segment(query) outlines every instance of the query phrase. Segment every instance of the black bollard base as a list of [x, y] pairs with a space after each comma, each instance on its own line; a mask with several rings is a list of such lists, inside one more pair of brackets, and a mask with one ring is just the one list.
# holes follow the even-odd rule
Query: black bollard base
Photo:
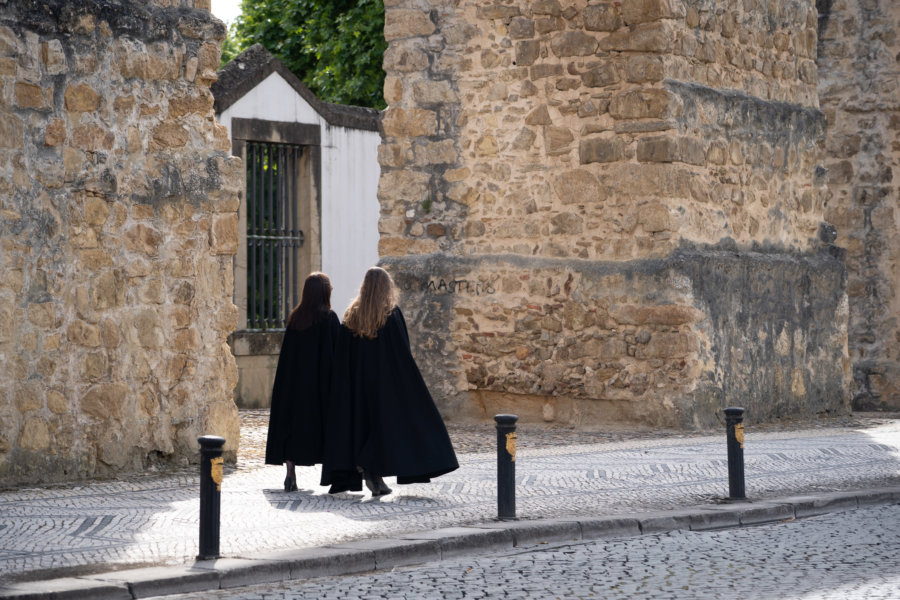
[[745, 488], [744, 461], [743, 451], [744, 445], [744, 430], [743, 419], [744, 409], [739, 407], [725, 408], [728, 464], [729, 484], [729, 498], [733, 500], [746, 500]]
[[221, 486], [223, 479], [223, 449], [225, 438], [214, 436], [203, 436], [197, 439], [201, 446], [200, 477], [199, 543], [199, 549], [198, 560], [207, 560], [219, 558], [220, 522]]
[[495, 416], [497, 435], [498, 513], [498, 519], [503, 521], [512, 520], [517, 520], [516, 513], [515, 486], [515, 468], [517, 437], [516, 429], [517, 415], [501, 414]]

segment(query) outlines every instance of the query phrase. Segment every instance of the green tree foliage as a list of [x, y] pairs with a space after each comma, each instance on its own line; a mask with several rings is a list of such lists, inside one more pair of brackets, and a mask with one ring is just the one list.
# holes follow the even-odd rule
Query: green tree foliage
[[258, 42], [276, 56], [321, 99], [331, 102], [379, 108], [384, 108], [382, 59], [386, 46], [383, 34], [384, 8], [382, 0], [242, 0], [243, 14], [236, 20], [233, 35], [233, 47], [243, 50]]
[[222, 45], [221, 61], [220, 68], [223, 67], [242, 51], [239, 48], [235, 24], [233, 23], [229, 26], [227, 35]]

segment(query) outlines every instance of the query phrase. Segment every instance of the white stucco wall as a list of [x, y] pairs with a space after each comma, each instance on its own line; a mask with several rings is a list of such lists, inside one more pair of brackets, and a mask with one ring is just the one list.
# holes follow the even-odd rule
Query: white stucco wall
[[380, 168], [377, 159], [377, 151], [381, 135], [377, 132], [326, 126], [323, 130], [322, 178], [323, 188], [322, 225], [322, 270], [330, 276], [334, 287], [332, 298], [333, 309], [340, 317], [355, 296], [366, 270], [378, 262], [378, 224], [380, 208], [377, 196]]
[[326, 120], [320, 115], [277, 73], [273, 73], [218, 116], [219, 123], [227, 127], [231, 134], [231, 119], [236, 118], [259, 119], [277, 121], [324, 125]]
[[381, 136], [376, 132], [331, 126], [277, 73], [273, 73], [218, 116], [218, 121], [231, 132], [232, 118], [241, 118], [316, 124], [321, 128], [321, 168], [322, 202], [321, 211], [322, 269], [331, 279], [334, 286], [331, 306], [340, 317], [355, 295], [366, 269], [377, 262], [379, 206], [377, 192], [380, 169], [376, 156]]

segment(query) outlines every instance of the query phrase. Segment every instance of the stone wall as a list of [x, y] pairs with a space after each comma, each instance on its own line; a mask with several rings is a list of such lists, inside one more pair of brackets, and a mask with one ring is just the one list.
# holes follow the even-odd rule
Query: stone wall
[[187, 1], [44, 1], [0, 4], [0, 364], [0, 484], [64, 480], [138, 470], [155, 461], [197, 460], [197, 436], [207, 433], [225, 435], [229, 458], [234, 459], [238, 438], [238, 419], [232, 396], [237, 371], [225, 338], [235, 327], [232, 260], [237, 248], [237, 210], [242, 184], [242, 162], [229, 156], [227, 132], [214, 121], [209, 85], [215, 78], [225, 26]]
[[900, 198], [897, 185], [900, 150], [900, 82], [898, 78], [898, 56], [900, 52], [900, 4], [887, 0], [820, 0], [819, 71], [821, 104], [828, 121], [826, 218], [837, 227], [842, 245], [847, 248], [848, 290], [850, 305], [849, 348], [853, 366], [853, 403], [857, 409], [900, 409], [900, 296], [897, 292], [900, 276]]
[[594, 424], [616, 419], [677, 426], [708, 426], [723, 405], [747, 405], [750, 421], [847, 411], [846, 274], [830, 228], [823, 224], [822, 114], [817, 108], [816, 9], [812, 0], [778, 2], [681, 0], [447, 2], [439, 0], [386, 1], [385, 109], [380, 196], [382, 207], [380, 254], [402, 284], [418, 358], [446, 414], [485, 417], [501, 409], [569, 423]]

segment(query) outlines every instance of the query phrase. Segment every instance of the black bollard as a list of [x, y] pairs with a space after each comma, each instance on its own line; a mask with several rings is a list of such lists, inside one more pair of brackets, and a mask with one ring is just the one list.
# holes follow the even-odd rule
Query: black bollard
[[494, 417], [496, 423], [497, 435], [498, 516], [498, 520], [516, 520], [515, 479], [516, 441], [517, 440], [516, 427], [517, 416], [509, 414], [499, 414]]
[[743, 452], [744, 433], [743, 418], [744, 408], [736, 407], [724, 408], [726, 419], [727, 450], [728, 458], [729, 486], [729, 498], [734, 499], [745, 499], [744, 459]]
[[222, 437], [208, 435], [198, 438], [201, 448], [200, 489], [199, 550], [198, 561], [219, 558], [221, 485], [223, 478], [223, 446], [226, 440]]

